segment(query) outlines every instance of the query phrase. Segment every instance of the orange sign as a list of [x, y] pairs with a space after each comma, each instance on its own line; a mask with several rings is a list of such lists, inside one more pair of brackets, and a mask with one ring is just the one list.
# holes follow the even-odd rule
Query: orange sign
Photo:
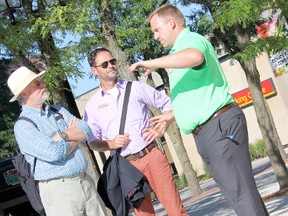
[[[240, 91], [233, 94], [232, 95], [234, 99], [240, 107], [246, 106], [252, 103], [253, 102], [252, 99], [251, 93], [249, 88], [247, 88], [245, 89]], [[273, 83], [272, 79], [271, 78], [262, 82], [261, 81], [262, 93], [264, 97], [272, 96], [276, 94], [276, 90]]]

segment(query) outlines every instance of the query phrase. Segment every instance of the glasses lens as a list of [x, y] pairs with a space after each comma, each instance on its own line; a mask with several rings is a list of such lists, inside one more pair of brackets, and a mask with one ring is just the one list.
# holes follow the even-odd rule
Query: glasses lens
[[112, 65], [116, 65], [117, 61], [116, 59], [111, 59], [111, 60], [103, 62], [101, 65], [102, 68], [105, 69], [107, 68], [109, 63]]
[[113, 59], [108, 62], [112, 65], [116, 65], [117, 61], [116, 59]]
[[40, 86], [42, 82], [42, 80], [38, 80], [34, 81], [35, 82], [31, 85], [34, 87], [38, 87], [36, 88], [40, 87]]
[[101, 64], [101, 65], [103, 69], [106, 69], [108, 66], [108, 61], [106, 61]]

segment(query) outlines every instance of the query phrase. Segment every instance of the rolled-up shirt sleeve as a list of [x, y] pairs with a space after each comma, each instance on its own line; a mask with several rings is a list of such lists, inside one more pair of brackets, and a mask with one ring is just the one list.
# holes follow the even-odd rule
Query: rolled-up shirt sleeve
[[[91, 114], [90, 111], [92, 110], [87, 107], [86, 106], [86, 110], [84, 116], [84, 120], [88, 122], [87, 123], [89, 126], [91, 130], [91, 134], [89, 136], [87, 140], [88, 142], [89, 143], [95, 140], [101, 140], [102, 138], [101, 133], [101, 129], [97, 123], [94, 122], [98, 120], [96, 119], [93, 120], [94, 116], [92, 112]], [[90, 116], [89, 114], [90, 113]]]

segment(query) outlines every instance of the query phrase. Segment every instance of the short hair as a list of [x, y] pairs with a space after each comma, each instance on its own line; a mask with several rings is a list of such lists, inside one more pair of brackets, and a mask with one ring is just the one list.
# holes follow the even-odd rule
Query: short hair
[[21, 106], [25, 104], [25, 100], [24, 99], [21, 95], [19, 95], [16, 100], [17, 100], [19, 105]]
[[97, 48], [89, 53], [88, 58], [88, 62], [90, 66], [91, 67], [96, 66], [95, 64], [95, 60], [97, 56], [97, 54], [103, 51], [109, 52], [112, 56], [112, 54], [108, 49], [101, 47], [99, 48]]
[[150, 13], [147, 19], [147, 21], [149, 24], [153, 16], [157, 14], [159, 17], [159, 18], [164, 20], [170, 17], [174, 18], [174, 20], [178, 25], [186, 27], [186, 21], [182, 12], [176, 7], [172, 5], [166, 4], [156, 9], [152, 12]]

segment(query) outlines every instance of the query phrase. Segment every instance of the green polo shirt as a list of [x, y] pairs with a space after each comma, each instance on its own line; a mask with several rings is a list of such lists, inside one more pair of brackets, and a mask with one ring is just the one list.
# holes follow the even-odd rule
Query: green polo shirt
[[212, 46], [209, 41], [199, 34], [191, 31], [186, 27], [178, 36], [169, 54], [173, 54], [188, 48], [194, 48], [200, 50], [205, 57], [205, 60], [202, 65], [195, 68], [168, 69], [172, 104], [174, 114], [179, 127], [185, 134], [189, 134], [199, 125], [206, 121], [218, 110], [225, 105], [234, 101], [234, 100], [228, 91], [228, 85], [218, 59]]

